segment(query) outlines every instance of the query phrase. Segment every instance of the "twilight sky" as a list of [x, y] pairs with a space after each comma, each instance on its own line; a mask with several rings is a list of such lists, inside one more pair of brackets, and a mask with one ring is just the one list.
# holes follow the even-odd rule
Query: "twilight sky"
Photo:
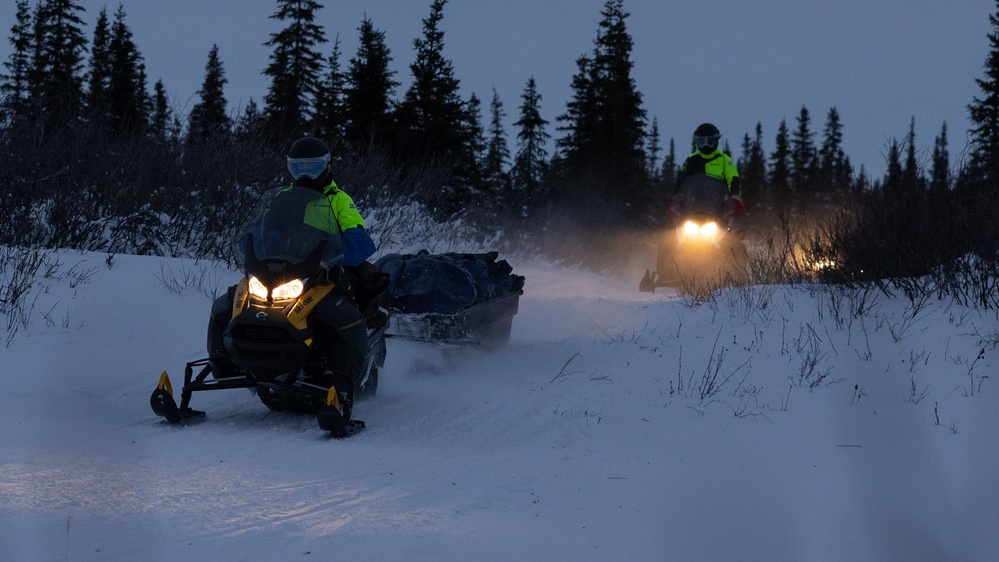
[[[665, 0], [625, 0], [628, 30], [634, 40], [633, 75], [650, 121], [657, 117], [664, 145], [675, 138], [678, 158], [685, 157], [691, 133], [700, 122], [715, 122], [737, 158], [743, 136], [762, 123], [765, 152], [772, 152], [777, 128], [783, 118], [793, 131], [802, 105], [808, 108], [817, 144], [830, 107], [837, 106], [844, 129], [844, 148], [854, 165], [880, 177], [889, 138], [905, 138], [912, 116], [916, 121], [916, 147], [927, 166], [934, 141], [946, 121], [952, 165], [963, 154], [969, 127], [967, 106], [980, 92], [974, 80], [981, 77], [988, 52], [989, 15], [997, 9], [993, 0], [842, 0], [835, 2], [788, 0], [725, 0], [713, 2], [685, 2]], [[557, 137], [555, 118], [564, 112], [577, 57], [591, 54], [604, 0], [450, 0], [444, 9], [445, 55], [451, 59], [465, 99], [474, 91], [483, 103], [483, 122], [495, 87], [505, 108], [510, 146], [516, 147], [514, 126], [525, 84], [534, 75], [541, 95], [542, 116], [550, 121], [548, 132]], [[276, 10], [276, 0], [171, 0], [167, 2], [123, 0], [126, 21], [145, 60], [150, 86], [161, 78], [178, 110], [185, 111], [194, 104], [212, 43], [218, 45], [228, 81], [225, 93], [231, 109], [240, 109], [251, 97], [260, 104], [269, 84], [261, 72], [268, 62], [269, 50], [262, 45], [282, 24], [269, 18]], [[320, 48], [327, 57], [339, 35], [344, 68], [356, 51], [359, 24], [366, 14], [386, 35], [401, 95], [409, 83], [414, 39], [419, 37], [432, 0], [319, 0], [325, 7], [316, 15], [330, 42]], [[14, 22], [14, 1], [0, 2], [0, 60], [7, 62], [10, 52], [9, 31]], [[119, 3], [77, 0], [86, 10], [88, 39], [101, 6], [113, 15]]]

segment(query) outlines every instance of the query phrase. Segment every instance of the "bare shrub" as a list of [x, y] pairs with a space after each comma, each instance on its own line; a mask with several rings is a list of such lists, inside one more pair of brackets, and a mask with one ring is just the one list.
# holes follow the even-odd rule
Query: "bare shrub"
[[54, 267], [46, 253], [38, 249], [6, 246], [0, 246], [0, 314], [6, 315], [8, 335], [6, 341], [8, 346], [19, 329], [28, 325], [33, 307], [33, 303], [29, 302], [36, 283], [36, 276], [41, 272]]
[[999, 201], [999, 196], [991, 192], [962, 193], [918, 191], [902, 194], [876, 190], [859, 196], [855, 205], [822, 224], [820, 229], [808, 242], [806, 253], [813, 261], [828, 260], [828, 266], [819, 271], [819, 278], [826, 282], [853, 285], [870, 283], [889, 295], [899, 291], [915, 304], [925, 299], [927, 295], [949, 296], [964, 304], [975, 304], [987, 307], [999, 307], [999, 234], [991, 211]]
[[781, 213], [768, 223], [769, 227], [763, 231], [756, 245], [757, 251], [751, 254], [751, 262], [750, 269], [758, 283], [789, 283], [801, 281], [809, 277], [810, 272], [805, 263], [801, 248], [806, 234], [804, 226], [787, 213]]

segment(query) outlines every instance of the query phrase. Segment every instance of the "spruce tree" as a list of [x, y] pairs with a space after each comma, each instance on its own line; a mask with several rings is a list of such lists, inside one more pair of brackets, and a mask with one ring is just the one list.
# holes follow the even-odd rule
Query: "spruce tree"
[[585, 201], [585, 210], [599, 209], [598, 218], [612, 222], [625, 218], [633, 218], [653, 200], [645, 160], [645, 111], [642, 107], [642, 98], [631, 75], [633, 42], [627, 30], [626, 20], [630, 15], [623, 9], [623, 0], [608, 0], [604, 7], [592, 58], [582, 57], [577, 60], [578, 71], [573, 80], [573, 98], [567, 105], [567, 112], [558, 119], [568, 124], [562, 128], [568, 134], [559, 140], [561, 177], [573, 186], [570, 201]]
[[341, 55], [339, 37], [335, 39], [333, 50], [329, 58], [325, 78], [318, 91], [315, 100], [315, 109], [312, 130], [312, 134], [320, 138], [329, 139], [332, 144], [339, 144], [343, 142], [346, 115], [344, 98], [345, 86], [345, 76], [341, 68], [340, 59]]
[[860, 165], [855, 181], [852, 182], [852, 190], [855, 195], [861, 195], [867, 192], [872, 187], [870, 179], [863, 164]]
[[66, 121], [78, 115], [83, 105], [83, 78], [81, 74], [87, 41], [83, 31], [83, 21], [80, 15], [84, 8], [72, 0], [39, 0], [35, 11], [34, 24], [34, 46], [31, 67], [28, 73], [28, 87], [31, 103], [46, 120]]
[[929, 188], [932, 192], [941, 193], [948, 191], [950, 187], [951, 178], [948, 148], [947, 131], [947, 126], [945, 121], [941, 128], [940, 135], [935, 139], [934, 148], [932, 155], [932, 167]]
[[454, 124], [465, 120], [464, 105], [459, 95], [459, 81], [454, 75], [452, 62], [443, 55], [443, 31], [439, 29], [446, 0], [434, 0], [431, 7], [431, 13], [423, 22], [423, 36], [414, 40], [416, 59], [410, 66], [413, 81], [406, 93], [398, 111], [400, 125], [406, 129], [407, 151], [424, 151], [432, 156], [446, 156], [461, 152], [467, 140], [467, 132], [454, 129]]
[[906, 193], [915, 193], [923, 190], [925, 181], [921, 173], [919, 164], [916, 157], [915, 138], [915, 119], [913, 116], [910, 121], [910, 128], [906, 138], [906, 156], [901, 177], [901, 190]]
[[787, 211], [792, 203], [793, 187], [791, 182], [792, 166], [792, 152], [789, 140], [789, 132], [785, 120], [781, 120], [775, 140], [775, 149], [770, 156], [769, 191], [775, 203], [782, 212]]
[[237, 119], [234, 125], [234, 137], [240, 142], [254, 144], [258, 144], [265, 135], [266, 117], [255, 101], [251, 98], [248, 102], [242, 113]]
[[314, 0], [278, 0], [278, 10], [269, 18], [287, 23], [282, 30], [270, 36], [270, 40], [263, 45], [273, 48], [268, 66], [262, 72], [272, 80], [264, 100], [267, 132], [271, 139], [281, 143], [306, 130], [311, 120], [310, 110], [314, 105], [314, 100], [320, 85], [320, 78], [323, 68], [323, 58], [315, 48], [326, 42], [325, 33], [322, 27], [315, 23], [315, 14], [322, 6]]
[[759, 205], [766, 196], [766, 160], [762, 144], [762, 125], [758, 122], [755, 128], [753, 137], [745, 136], [743, 152], [739, 166], [742, 195], [748, 204]]
[[[993, 281], [999, 278], [999, 230], [994, 212], [999, 206], [999, 0], [996, 1], [997, 11], [989, 17], [993, 31], [988, 35], [990, 50], [985, 63], [985, 77], [975, 80], [982, 93], [981, 98], [975, 97], [973, 103], [968, 106], [972, 125], [971, 134], [971, 153], [970, 164], [961, 172], [957, 184], [964, 213], [962, 222], [965, 226], [968, 249], [980, 258], [982, 263], [975, 267], [984, 271], [987, 267]], [[996, 303], [996, 282], [991, 283], [992, 303]], [[983, 291], [979, 301], [987, 306], [989, 299]]]
[[670, 138], [669, 147], [664, 157], [660, 175], [662, 186], [662, 192], [667, 199], [671, 197], [676, 191], [676, 180], [678, 169], [677, 157], [675, 147], [675, 138]]
[[467, 132], [470, 138], [467, 150], [469, 155], [466, 167], [459, 166], [456, 170], [455, 178], [459, 180], [462, 189], [467, 189], [473, 197], [479, 193], [489, 195], [483, 171], [483, 164], [485, 160], [487, 151], [487, 142], [481, 118], [481, 103], [476, 94], [472, 93], [465, 105], [463, 113], [464, 119], [460, 125], [460, 129]]
[[374, 145], [384, 145], [392, 141], [393, 122], [392, 109], [394, 90], [400, 83], [394, 79], [395, 72], [390, 70], [391, 56], [385, 41], [385, 33], [375, 29], [370, 19], [365, 18], [361, 25], [358, 51], [350, 61], [344, 95], [345, 117], [345, 136], [348, 142], [358, 148]]
[[10, 43], [13, 49], [7, 61], [2, 64], [7, 71], [0, 75], [0, 122], [26, 117], [29, 93], [29, 74], [31, 67], [31, 57], [34, 45], [31, 13], [28, 0], [17, 0], [16, 7], [16, 24], [11, 28]]
[[156, 140], [163, 141], [170, 141], [174, 140], [170, 135], [170, 129], [172, 118], [165, 87], [161, 79], [154, 84], [153, 109], [150, 121], [150, 131]]
[[202, 85], [198, 92], [199, 101], [192, 109], [189, 115], [187, 138], [188, 144], [199, 144], [216, 140], [230, 134], [232, 126], [232, 120], [228, 113], [226, 99], [224, 93], [224, 87], [227, 82], [217, 43], [210, 50], [205, 67], [205, 73]]
[[739, 157], [736, 161], [736, 165], [739, 170], [744, 169], [747, 162], [749, 153], [751, 146], [751, 140], [748, 133], [745, 133], [741, 145], [741, 152]]
[[537, 91], [536, 81], [532, 75], [527, 83], [521, 97], [522, 102], [519, 108], [519, 119], [513, 124], [518, 128], [517, 139], [517, 149], [511, 171], [512, 192], [521, 206], [522, 216], [528, 214], [532, 205], [542, 198], [542, 189], [547, 174], [548, 156], [546, 147], [550, 136], [545, 130], [548, 122], [541, 117], [540, 109], [541, 96]]
[[843, 137], [842, 126], [836, 106], [829, 108], [823, 134], [823, 140], [818, 154], [819, 158], [818, 179], [817, 185], [824, 191], [841, 192], [849, 188], [851, 172], [842, 145]]
[[594, 59], [594, 65], [602, 80], [598, 81], [602, 123], [601, 130], [602, 152], [610, 158], [613, 172], [618, 180], [644, 180], [645, 111], [642, 107], [642, 98], [631, 75], [633, 64], [631, 60], [633, 41], [626, 28], [626, 19], [631, 15], [624, 11], [623, 0], [610, 0], [605, 5], [598, 35]]
[[660, 131], [659, 130], [658, 118], [654, 116], [646, 142], [646, 154], [645, 156], [647, 169], [646, 173], [654, 185], [658, 185], [661, 181], [661, 170], [659, 166], [659, 155], [662, 151]]
[[985, 76], [975, 80], [982, 93], [980, 98], [976, 96], [968, 107], [971, 122], [973, 126], [971, 130], [971, 159], [967, 176], [972, 184], [980, 184], [990, 191], [999, 192], [999, 1], [996, 1], [997, 11], [988, 17], [992, 27], [992, 32], [988, 34], [990, 50], [985, 63]]
[[106, 10], [102, 7], [97, 19], [91, 44], [87, 82], [86, 105], [90, 117], [104, 123], [109, 119], [110, 83], [111, 75], [113, 70], [110, 50], [111, 34], [109, 21]]
[[490, 108], [490, 116], [489, 125], [486, 132], [486, 152], [483, 167], [484, 178], [488, 188], [494, 193], [505, 191], [508, 180], [507, 169], [509, 165], [510, 153], [507, 143], [506, 135], [503, 125], [505, 114], [502, 103], [497, 92], [494, 87]]
[[577, 175], [582, 175], [588, 172], [587, 167], [597, 155], [592, 154], [593, 137], [597, 128], [598, 108], [595, 86], [593, 79], [593, 62], [588, 56], [579, 56], [576, 61], [577, 71], [571, 83], [572, 98], [566, 103], [566, 112], [556, 118], [559, 123], [557, 130], [563, 134], [556, 141], [556, 151], [555, 164], [561, 174], [568, 176], [572, 170]]
[[792, 189], [799, 197], [811, 197], [815, 192], [815, 182], [817, 159], [813, 136], [810, 127], [810, 115], [806, 107], [803, 105], [797, 119], [797, 127], [792, 137], [791, 154], [791, 161], [792, 165], [790, 178]]
[[447, 0], [433, 0], [430, 14], [423, 22], [423, 36], [414, 40], [416, 58], [410, 66], [413, 80], [397, 110], [397, 120], [401, 137], [399, 144], [401, 155], [411, 165], [419, 165], [429, 161], [448, 168], [451, 186], [440, 202], [442, 214], [446, 216], [468, 204], [479, 174], [476, 153], [476, 131], [469, 126], [479, 118], [471, 113], [471, 104], [464, 103], [459, 95], [459, 80], [455, 78], [452, 61], [443, 55], [444, 33], [439, 27]]
[[126, 14], [120, 4], [112, 24], [108, 53], [110, 73], [108, 79], [108, 109], [112, 131], [118, 133], [131, 133], [143, 131], [147, 125], [150, 102], [146, 87], [146, 80], [143, 58], [133, 40], [133, 35], [124, 20]]
[[898, 139], [892, 138], [889, 143], [886, 159], [887, 165], [886, 172], [883, 180], [882, 187], [887, 194], [894, 195], [901, 195], [903, 185], [903, 167], [901, 161], [902, 148]]

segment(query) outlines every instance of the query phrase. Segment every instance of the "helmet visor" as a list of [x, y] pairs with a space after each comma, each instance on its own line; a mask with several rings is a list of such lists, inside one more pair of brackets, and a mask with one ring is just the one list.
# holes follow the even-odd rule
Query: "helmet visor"
[[329, 154], [316, 158], [287, 158], [288, 169], [294, 179], [299, 179], [303, 177], [308, 177], [312, 179], [317, 179], [325, 170], [329, 164], [330, 160]]
[[719, 135], [695, 135], [693, 138], [693, 142], [698, 149], [703, 149], [716, 147], [719, 140]]

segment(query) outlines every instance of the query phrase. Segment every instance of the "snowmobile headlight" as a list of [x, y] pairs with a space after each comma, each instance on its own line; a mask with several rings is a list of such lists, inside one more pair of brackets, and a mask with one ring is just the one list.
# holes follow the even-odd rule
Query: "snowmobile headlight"
[[[304, 285], [301, 280], [296, 279], [288, 282], [275, 288], [271, 291], [271, 298], [274, 300], [284, 300], [297, 298], [301, 295], [304, 289]], [[258, 298], [266, 300], [268, 297], [268, 289], [255, 277], [251, 276], [249, 282], [249, 290], [252, 295]]]
[[266, 300], [268, 295], [268, 289], [255, 277], [251, 276], [249, 280], [248, 287], [250, 294], [259, 299]]
[[276, 288], [272, 292], [272, 296], [275, 300], [292, 299], [298, 298], [304, 292], [304, 285], [301, 280], [296, 279], [288, 282]]
[[683, 226], [683, 231], [686, 236], [694, 237], [699, 236], [703, 238], [713, 238], [717, 235], [719, 230], [716, 222], [710, 222], [700, 225], [692, 221], [686, 221]]
[[717, 223], [713, 222], [708, 223], [703, 225], [699, 228], [699, 232], [701, 236], [709, 238], [713, 238], [718, 232], [718, 228]]

